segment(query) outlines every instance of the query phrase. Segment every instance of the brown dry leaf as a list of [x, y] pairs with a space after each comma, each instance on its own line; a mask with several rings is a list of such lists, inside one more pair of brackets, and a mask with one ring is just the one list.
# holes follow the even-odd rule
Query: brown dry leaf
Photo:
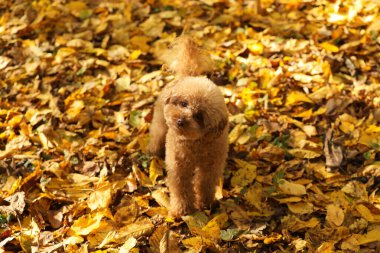
[[117, 224], [124, 224], [124, 225], [132, 223], [137, 219], [139, 212], [139, 208], [137, 204], [137, 203], [132, 200], [128, 203], [127, 201], [126, 206], [125, 206], [118, 208], [115, 214], [114, 215], [114, 219]]
[[339, 167], [343, 160], [343, 152], [342, 148], [339, 144], [333, 143], [332, 139], [334, 135], [333, 129], [329, 129], [326, 134], [324, 145], [324, 152], [326, 159], [326, 165], [330, 167]]
[[310, 228], [314, 228], [320, 223], [318, 219], [314, 217], [307, 221], [303, 221], [298, 218], [295, 216], [288, 216], [283, 219], [283, 222], [286, 228], [294, 232], [307, 229]]

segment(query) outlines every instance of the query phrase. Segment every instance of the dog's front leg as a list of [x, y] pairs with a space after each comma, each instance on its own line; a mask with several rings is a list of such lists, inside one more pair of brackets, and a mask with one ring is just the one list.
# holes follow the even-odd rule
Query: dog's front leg
[[215, 198], [215, 194], [217, 185], [222, 175], [224, 166], [224, 160], [214, 157], [209, 157], [209, 160], [200, 165], [195, 174], [194, 181], [194, 187], [196, 198], [196, 205], [197, 209], [209, 209]]
[[170, 195], [170, 214], [175, 217], [179, 217], [192, 212], [195, 211], [195, 198], [193, 188], [193, 172], [194, 168], [191, 166], [192, 164], [181, 151], [180, 144], [176, 143], [172, 143], [170, 140], [170, 133], [168, 133], [169, 141], [170, 145], [167, 145], [166, 154], [167, 180], [167, 185], [169, 189]]

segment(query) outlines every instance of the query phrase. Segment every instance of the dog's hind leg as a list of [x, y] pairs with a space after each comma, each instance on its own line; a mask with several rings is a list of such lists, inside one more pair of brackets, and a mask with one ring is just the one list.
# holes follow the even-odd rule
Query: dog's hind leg
[[167, 125], [166, 124], [163, 112], [163, 104], [162, 97], [163, 96], [159, 97], [155, 105], [152, 123], [151, 122], [150, 129], [150, 139], [149, 144], [147, 148], [147, 150], [150, 154], [157, 155], [163, 157], [164, 157], [165, 149], [165, 140], [168, 129]]

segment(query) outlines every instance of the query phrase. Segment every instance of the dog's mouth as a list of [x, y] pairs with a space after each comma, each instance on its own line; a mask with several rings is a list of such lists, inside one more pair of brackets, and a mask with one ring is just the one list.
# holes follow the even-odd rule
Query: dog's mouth
[[195, 126], [194, 127], [194, 123], [190, 122], [187, 120], [183, 118], [181, 118], [171, 119], [168, 125], [171, 128], [178, 134], [188, 139], [197, 139], [201, 138], [202, 134], [202, 130]]

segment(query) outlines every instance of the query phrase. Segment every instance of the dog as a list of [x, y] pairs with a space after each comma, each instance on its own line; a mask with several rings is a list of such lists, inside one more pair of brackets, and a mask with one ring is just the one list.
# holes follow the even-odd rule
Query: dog
[[217, 86], [209, 78], [200, 75], [211, 68], [211, 62], [207, 55], [188, 37], [178, 37], [175, 42], [172, 50], [165, 54], [165, 59], [169, 67], [176, 75], [176, 79], [170, 83], [163, 89], [154, 106], [153, 118], [150, 128], [150, 141], [148, 147], [148, 152], [155, 155], [165, 156], [165, 160], [167, 172], [167, 184], [170, 194], [171, 216], [178, 217], [199, 210], [209, 208], [214, 200], [216, 187], [223, 173], [228, 151], [228, 112], [223, 95]]

